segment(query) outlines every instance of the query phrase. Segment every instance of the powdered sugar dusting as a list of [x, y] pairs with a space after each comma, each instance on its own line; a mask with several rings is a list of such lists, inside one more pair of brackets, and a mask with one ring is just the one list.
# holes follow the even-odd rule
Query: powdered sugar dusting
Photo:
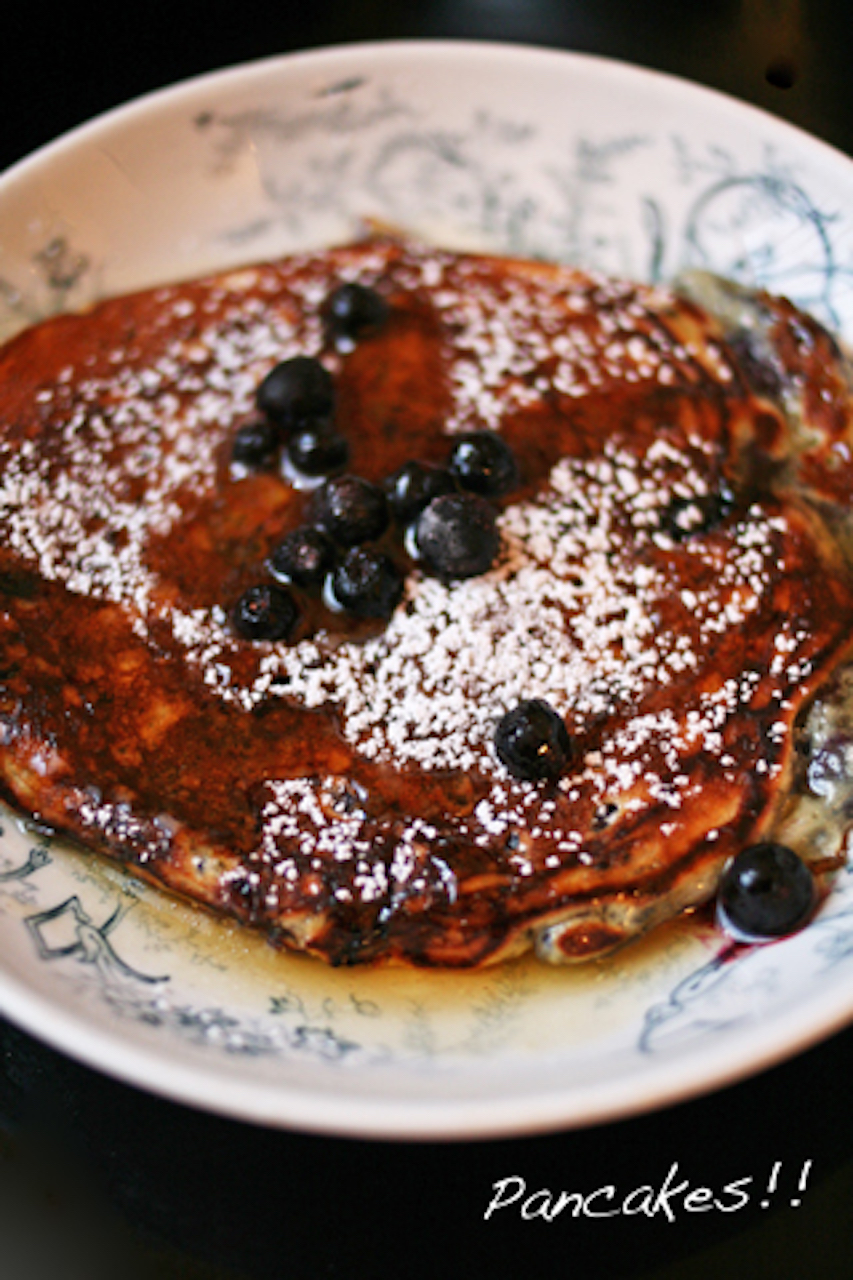
[[[333, 264], [307, 256], [156, 294], [142, 359], [133, 334], [36, 385], [21, 422], [0, 443], [0, 529], [9, 558], [74, 595], [121, 606], [138, 640], [179, 670], [186, 704], [249, 735], [266, 719], [270, 742], [293, 708], [323, 713], [314, 772], [277, 747], [262, 757], [262, 775], [239, 779], [254, 842], [222, 876], [222, 890], [263, 897], [265, 911], [297, 909], [319, 923], [323, 908], [427, 911], [431, 901], [448, 910], [484, 876], [488, 889], [607, 864], [607, 824], [653, 811], [645, 836], [694, 842], [700, 777], [722, 779], [740, 805], [749, 769], [765, 783], [781, 773], [790, 735], [792, 690], [813, 675], [809, 626], [778, 604], [803, 528], [785, 502], [741, 500], [720, 526], [704, 518], [720, 494], [727, 408], [720, 408], [734, 377], [723, 349], [693, 316], [683, 343], [675, 335], [675, 299], [665, 290], [528, 265], [502, 274], [491, 262], [411, 247], [394, 249], [380, 243], [341, 252]], [[403, 599], [382, 632], [358, 641], [327, 612], [319, 630], [295, 643], [249, 643], [234, 633], [230, 601], [182, 589], [158, 575], [151, 550], [156, 540], [179, 546], [192, 517], [228, 506], [229, 435], [254, 410], [257, 385], [275, 363], [294, 355], [317, 355], [336, 376], [352, 351], [326, 342], [321, 315], [331, 277], [377, 286], [414, 318], [429, 307], [428, 333], [440, 332], [445, 434], [484, 428], [512, 433], [540, 411], [553, 427], [535, 481], [499, 513], [500, 555], [490, 572], [459, 583], [431, 579], [409, 558]], [[553, 788], [514, 780], [495, 756], [493, 732], [502, 714], [531, 697], [546, 700], [564, 720], [575, 750], [568, 771]], [[78, 806], [84, 830], [144, 843], [146, 830], [110, 798], [91, 796]], [[638, 391], [639, 418], [595, 419], [595, 404], [608, 389]], [[225, 519], [225, 539], [252, 541], [261, 575], [266, 532], [250, 501], [240, 509], [239, 539]], [[253, 478], [284, 495], [276, 518], [300, 520], [307, 507], [286, 473]], [[400, 804], [394, 786], [416, 777], [425, 803]], [[741, 636], [760, 640], [754, 669], [740, 657]], [[169, 846], [171, 827], [152, 836], [150, 859]], [[704, 837], [725, 844], [724, 820]], [[207, 527], [194, 550], [214, 547]]]
[[[202, 496], [214, 490], [217, 450], [234, 421], [252, 409], [257, 383], [276, 358], [320, 348], [319, 324], [292, 322], [292, 305], [267, 309], [241, 293], [249, 281], [236, 277], [237, 298], [229, 299], [228, 282], [211, 290], [199, 308], [199, 333], [191, 339], [164, 340], [160, 356], [140, 368], [132, 347], [116, 347], [106, 356], [106, 369], [78, 378], [73, 397], [68, 390], [74, 370], [64, 370], [50, 396], [50, 436], [42, 442], [5, 440], [0, 448], [2, 527], [7, 546], [35, 566], [43, 579], [60, 582], [74, 593], [122, 603], [142, 619], [155, 605], [159, 585], [146, 564], [145, 549], [152, 536], [168, 537], [181, 521], [187, 495]], [[161, 316], [164, 325], [195, 307], [164, 289]], [[203, 314], [216, 311], [215, 323]]]
[[[164, 335], [144, 363], [131, 340], [108, 351], [96, 370], [92, 354], [81, 368], [63, 367], [52, 386], [40, 387], [34, 397], [39, 419], [50, 424], [49, 440], [4, 441], [0, 447], [2, 530], [9, 548], [30, 562], [45, 580], [61, 582], [72, 592], [127, 604], [145, 634], [145, 615], [158, 613], [159, 586], [146, 563], [145, 546], [152, 536], [168, 537], [180, 524], [188, 495], [199, 499], [215, 491], [217, 453], [236, 420], [252, 411], [257, 385], [275, 362], [297, 354], [317, 355], [324, 343], [321, 310], [327, 287], [306, 255], [285, 265], [252, 268], [200, 285], [191, 298], [174, 289], [159, 290], [154, 328]], [[537, 402], [548, 388], [573, 396], [584, 395], [610, 376], [646, 379], [692, 377], [692, 361], [654, 317], [673, 302], [664, 291], [647, 289], [639, 306], [637, 287], [569, 273], [554, 282], [545, 277], [494, 287], [487, 265], [414, 247], [393, 264], [393, 288], [432, 289], [430, 300], [447, 335], [447, 376], [452, 402], [445, 428], [449, 433], [474, 426], [496, 428], [519, 407]], [[388, 248], [362, 246], [340, 256], [338, 278], [377, 282], [388, 269]], [[332, 373], [339, 367], [340, 352], [323, 356]], [[170, 329], [187, 321], [186, 336], [170, 337]]]
[[[784, 518], [753, 507], [725, 538], [697, 535], [676, 548], [662, 518], [673, 501], [704, 498], [715, 463], [715, 444], [664, 422], [645, 450], [607, 439], [597, 457], [563, 458], [534, 497], [506, 508], [500, 519], [502, 555], [491, 573], [446, 585], [411, 567], [403, 601], [381, 636], [342, 643], [323, 631], [297, 644], [259, 645], [246, 676], [246, 644], [235, 636], [221, 601], [185, 608], [163, 589], [145, 556], [150, 539], [177, 535], [187, 495], [214, 494], [218, 452], [233, 423], [252, 410], [257, 385], [276, 360], [323, 350], [320, 310], [328, 286], [296, 259], [286, 269], [254, 268], [199, 287], [191, 299], [167, 288], [159, 295], [163, 344], [143, 366], [130, 345], [111, 350], [103, 367], [84, 377], [69, 367], [36, 397], [51, 426], [49, 450], [32, 440], [3, 445], [0, 502], [7, 545], [45, 577], [76, 593], [124, 604], [143, 640], [165, 622], [188, 667], [210, 695], [249, 711], [270, 698], [333, 713], [346, 742], [369, 762], [484, 774], [494, 779], [491, 813], [480, 812], [480, 836], [518, 817], [506, 796], [536, 794], [534, 788], [509, 781], [491, 746], [496, 719], [522, 699], [545, 698], [581, 737], [589, 724], [619, 718], [620, 726], [588, 755], [571, 785], [638, 804], [656, 799], [679, 804], [678, 753], [698, 741], [726, 767], [721, 725], [753, 696], [747, 675], [735, 696], [707, 692], [697, 709], [643, 713], [646, 695], [709, 666], [714, 647], [760, 610], [787, 531]], [[668, 292], [567, 271], [495, 278], [489, 263], [413, 248], [395, 262], [385, 288], [426, 290], [443, 331], [451, 405], [444, 431], [494, 428], [547, 396], [573, 403], [608, 384], [690, 385], [708, 374], [724, 385], [732, 375], [715, 343], [680, 345], [664, 322], [674, 303]], [[366, 246], [338, 264], [340, 278], [382, 283], [388, 252]], [[286, 829], [287, 796], [274, 796], [275, 837], [306, 838]], [[304, 817], [314, 802], [306, 782], [293, 800]], [[556, 844], [577, 851], [580, 836], [561, 830]], [[194, 321], [178, 338], [168, 336], [175, 320]], [[357, 833], [348, 829], [338, 839], [357, 850]], [[333, 372], [346, 352], [323, 355]], [[793, 661], [780, 652], [779, 680]]]
[[[41, 454], [33, 441], [5, 448], [1, 498], [8, 545], [70, 591], [125, 604], [141, 637], [161, 617], [209, 692], [249, 710], [271, 696], [336, 713], [345, 740], [372, 761], [416, 764], [428, 770], [477, 770], [503, 775], [490, 746], [499, 715], [525, 697], [546, 698], [573, 728], [640, 703], [649, 686], [665, 684], [703, 663], [709, 645], [757, 609], [783, 524], [755, 511], [739, 530], [726, 561], [714, 540], [694, 539], [684, 553], [707, 568], [707, 591], [684, 588], [670, 629], [659, 628], [660, 605], [673, 594], [660, 516], [672, 499], [704, 495], [708, 442], [661, 435], [643, 456], [608, 441], [599, 458], [561, 460], [538, 497], [506, 508], [500, 519], [503, 555], [491, 573], [450, 586], [410, 572], [404, 601], [382, 635], [366, 642], [335, 644], [323, 633], [292, 646], [262, 646], [249, 682], [236, 679], [234, 657], [241, 649], [220, 602], [192, 609], [160, 601], [160, 586], [145, 560], [147, 540], [179, 529], [186, 494], [205, 495], [216, 486], [216, 451], [234, 421], [251, 410], [258, 382], [276, 360], [322, 348], [320, 310], [326, 288], [291, 262], [286, 289], [274, 267], [232, 273], [189, 300], [167, 289], [160, 292], [162, 326], [197, 312], [193, 336], [167, 339], [159, 356], [140, 368], [127, 347], [110, 351], [107, 371], [78, 381], [76, 400], [66, 395], [74, 371], [65, 368], [50, 393], [54, 452]], [[448, 376], [452, 406], [445, 430], [493, 427], [549, 390], [577, 399], [610, 380], [694, 381], [697, 356], [678, 345], [658, 319], [673, 303], [666, 292], [573, 273], [496, 281], [487, 262], [413, 250], [396, 263], [395, 288], [427, 288], [448, 339]], [[366, 249], [342, 264], [341, 277], [374, 282], [386, 264], [380, 249]], [[727, 376], [724, 362], [715, 357], [717, 376]]]
[[[669, 385], [697, 379], [696, 355], [674, 340], [662, 319], [672, 307], [673, 297], [666, 289], [640, 286], [594, 274], [529, 271], [519, 279], [507, 278], [496, 285], [489, 260], [436, 258], [432, 302], [447, 332], [453, 335], [454, 356], [448, 373], [454, 402], [444, 428], [451, 433], [487, 427], [497, 430], [507, 415], [538, 402], [546, 392], [578, 399], [612, 381]], [[729, 381], [732, 372], [721, 357], [712, 361], [713, 375]], [[708, 348], [702, 349], [702, 360], [709, 362]]]
[[[562, 460], [540, 499], [507, 508], [500, 521], [504, 552], [501, 563], [482, 577], [449, 585], [411, 574], [406, 600], [381, 636], [364, 644], [343, 644], [326, 652], [317, 640], [269, 652], [251, 689], [230, 693], [253, 701], [273, 690], [310, 707], [335, 707], [345, 738], [370, 759], [414, 763], [428, 769], [503, 771], [490, 750], [495, 723], [502, 713], [526, 697], [547, 699], [573, 728], [640, 703], [650, 687], [665, 684], [706, 662], [709, 650], [721, 632], [738, 627], [761, 605], [763, 587], [784, 522], [754, 510], [736, 539], [729, 559], [722, 559], [718, 540], [698, 540], [689, 550], [695, 575], [697, 560], [707, 568], [707, 588], [686, 594], [669, 630], [660, 630], [659, 611], [672, 592], [672, 577], [659, 557], [644, 564], [638, 554], [662, 540], [657, 528], [674, 483], [688, 483], [697, 494], [705, 491], [702, 476], [687, 465], [665, 484], [653, 464], [644, 474], [632, 455], [608, 448], [600, 461]], [[670, 732], [672, 726], [656, 724], [658, 735]]]

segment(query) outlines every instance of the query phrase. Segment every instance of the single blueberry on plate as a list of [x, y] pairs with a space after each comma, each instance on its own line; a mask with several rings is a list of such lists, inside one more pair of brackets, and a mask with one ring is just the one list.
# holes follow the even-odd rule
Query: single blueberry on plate
[[401, 525], [410, 525], [432, 499], [456, 491], [455, 482], [448, 469], [415, 461], [405, 463], [384, 482], [385, 493], [394, 518]]
[[301, 425], [327, 419], [331, 415], [334, 405], [334, 383], [331, 375], [317, 358], [299, 355], [278, 363], [264, 378], [257, 389], [256, 400], [259, 409], [286, 431], [292, 431]]
[[454, 443], [449, 460], [449, 469], [462, 488], [489, 498], [501, 497], [510, 492], [519, 482], [518, 466], [513, 452], [507, 443], [493, 431], [485, 430], [460, 436]]
[[782, 937], [795, 931], [805, 924], [815, 906], [816, 894], [813, 876], [805, 862], [788, 846], [772, 842], [762, 842], [744, 849], [727, 864], [720, 881], [717, 897], [718, 918], [722, 926], [736, 937], [754, 941]]
[[284, 582], [291, 582], [297, 586], [305, 588], [320, 587], [334, 566], [335, 552], [330, 538], [321, 529], [305, 525], [298, 528], [287, 534], [270, 556], [269, 568], [274, 577]]
[[289, 439], [286, 451], [287, 458], [294, 470], [308, 477], [320, 477], [330, 475], [343, 469], [349, 460], [349, 445], [346, 438], [337, 433], [328, 422], [320, 422], [316, 426], [308, 427], [296, 431]]
[[291, 595], [282, 587], [272, 584], [263, 584], [249, 588], [238, 601], [233, 614], [234, 627], [242, 637], [252, 640], [277, 640], [289, 638], [298, 620], [298, 609]]
[[415, 526], [414, 541], [420, 560], [426, 572], [446, 580], [462, 579], [485, 573], [496, 560], [500, 547], [500, 537], [494, 509], [482, 498], [473, 494], [447, 494], [433, 499], [420, 515]]
[[561, 717], [545, 700], [531, 699], [520, 703], [503, 716], [496, 727], [494, 739], [495, 750], [500, 760], [514, 777], [527, 781], [555, 780], [564, 772], [572, 757], [573, 751], [571, 740]]
[[343, 475], [326, 481], [317, 493], [314, 505], [314, 514], [317, 522], [342, 546], [355, 546], [381, 537], [388, 525], [389, 519], [386, 497], [382, 489], [359, 476]]
[[330, 576], [329, 585], [332, 598], [338, 606], [358, 617], [371, 618], [389, 618], [402, 597], [404, 586], [403, 576], [396, 564], [387, 556], [378, 551], [358, 547], [349, 551]]
[[324, 316], [328, 331], [334, 339], [344, 338], [355, 341], [377, 331], [386, 323], [390, 310], [388, 303], [376, 290], [356, 282], [348, 282], [338, 287], [328, 296], [324, 308]]

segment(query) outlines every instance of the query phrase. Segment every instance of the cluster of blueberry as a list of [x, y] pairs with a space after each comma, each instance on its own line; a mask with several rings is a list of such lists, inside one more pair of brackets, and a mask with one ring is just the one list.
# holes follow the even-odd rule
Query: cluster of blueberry
[[[493, 564], [501, 545], [492, 500], [507, 495], [518, 482], [518, 467], [509, 446], [491, 431], [474, 432], [455, 439], [445, 467], [408, 461], [380, 486], [344, 472], [349, 455], [348, 443], [335, 426], [335, 387], [331, 374], [317, 358], [297, 356], [277, 364], [259, 385], [256, 398], [261, 417], [237, 430], [232, 445], [232, 460], [244, 468], [264, 465], [282, 448], [292, 470], [316, 479], [326, 477], [315, 494], [311, 521], [294, 530], [272, 554], [268, 567], [275, 582], [249, 588], [234, 610], [234, 626], [243, 637], [259, 640], [287, 639], [300, 616], [289, 587], [324, 590], [328, 604], [357, 616], [388, 618], [400, 600], [404, 578], [395, 561], [371, 544], [381, 538], [393, 520], [405, 533], [406, 545], [427, 572], [449, 581], [483, 573]], [[325, 302], [324, 317], [330, 340], [343, 349], [387, 323], [388, 304], [375, 290], [350, 282], [337, 288]]]
[[[267, 567], [274, 581], [249, 587], [237, 603], [233, 616], [234, 628], [248, 640], [286, 640], [296, 627], [300, 612], [290, 588], [323, 592], [328, 605], [359, 617], [389, 618], [402, 597], [404, 577], [396, 562], [375, 545], [393, 522], [403, 534], [404, 544], [426, 572], [448, 582], [484, 574], [493, 564], [501, 547], [494, 501], [510, 493], [519, 483], [519, 468], [510, 446], [491, 430], [458, 435], [451, 444], [445, 467], [409, 460], [379, 486], [353, 474], [343, 474], [350, 448], [334, 422], [335, 387], [329, 371], [316, 358], [297, 356], [277, 364], [257, 388], [257, 404], [262, 417], [235, 432], [231, 457], [244, 468], [264, 465], [283, 447], [290, 467], [310, 477], [325, 477], [314, 496], [311, 519], [288, 534], [271, 555]], [[562, 719], [547, 702], [536, 699], [517, 704], [498, 724], [494, 739], [496, 754], [515, 777], [534, 781], [557, 780], [571, 759], [572, 747]], [[352, 282], [333, 291], [324, 307], [329, 338], [343, 349], [387, 323], [389, 307], [379, 293]]]
[[500, 546], [495, 509], [482, 494], [456, 489], [478, 477], [486, 482], [494, 472], [490, 461], [499, 455], [502, 464], [512, 457], [503, 441], [487, 432], [461, 438], [453, 447], [447, 469], [414, 462], [406, 463], [380, 487], [356, 475], [342, 474], [325, 480], [314, 497], [311, 522], [297, 527], [277, 546], [267, 565], [277, 583], [250, 588], [238, 602], [234, 616], [235, 627], [245, 638], [271, 640], [289, 637], [299, 614], [287, 587], [323, 588], [328, 604], [358, 617], [389, 618], [403, 592], [403, 573], [391, 557], [370, 544], [381, 538], [393, 520], [407, 532], [407, 544], [426, 572], [450, 581], [484, 573], [494, 562]]
[[[345, 466], [349, 455], [348, 442], [336, 429], [334, 421], [335, 390], [332, 376], [318, 360], [305, 356], [299, 356], [276, 365], [258, 387], [257, 404], [262, 416], [237, 430], [232, 447], [233, 462], [249, 467], [263, 465], [284, 445], [288, 460], [295, 470], [308, 477], [331, 475]], [[341, 285], [330, 294], [323, 307], [325, 329], [332, 344], [344, 349], [384, 326], [389, 316], [388, 302], [374, 290], [354, 282]]]

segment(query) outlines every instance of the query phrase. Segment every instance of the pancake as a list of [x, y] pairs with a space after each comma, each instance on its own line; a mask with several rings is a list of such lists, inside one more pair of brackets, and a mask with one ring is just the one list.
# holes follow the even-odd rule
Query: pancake
[[[361, 243], [104, 301], [85, 314], [56, 316], [17, 336], [0, 351], [0, 778], [14, 806], [151, 882], [264, 932], [272, 943], [340, 964], [367, 962], [470, 968], [534, 949], [546, 961], [589, 960], [712, 898], [726, 859], [757, 840], [787, 839], [820, 869], [841, 858], [847, 824], [842, 793], [814, 787], [815, 768], [845, 725], [853, 610], [848, 503], [853, 455], [849, 366], [830, 335], [789, 303], [699, 277], [674, 289], [615, 280], [569, 268], [449, 252], [381, 235]], [[402, 591], [388, 617], [359, 617], [320, 591], [295, 591], [297, 613], [284, 639], [248, 639], [234, 621], [245, 592], [272, 583], [270, 564], [285, 535], [316, 517], [317, 487], [276, 453], [248, 466], [234, 450], [239, 431], [258, 423], [257, 389], [277, 363], [305, 356], [320, 360], [334, 382], [334, 432], [348, 444], [345, 472], [380, 485], [407, 461], [444, 466], [454, 441], [471, 432], [492, 431], [512, 449], [518, 472], [512, 490], [492, 499], [499, 550], [488, 568], [465, 577], [435, 573], [403, 530], [392, 525], [375, 544], [401, 571]], [[543, 700], [562, 721], [570, 748], [557, 776], [521, 779], [496, 751], [495, 730], [507, 712]], [[349, 341], [330, 322], [329, 297], [354, 281], [382, 300], [382, 318]]]

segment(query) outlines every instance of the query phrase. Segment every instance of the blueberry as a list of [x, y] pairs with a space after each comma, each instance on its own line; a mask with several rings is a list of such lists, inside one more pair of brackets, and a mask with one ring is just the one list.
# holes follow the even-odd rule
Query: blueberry
[[301, 526], [287, 535], [271, 555], [268, 567], [275, 578], [287, 582], [291, 582], [300, 587], [308, 588], [321, 586], [334, 564], [335, 556], [333, 544], [327, 535], [320, 529], [310, 526]]
[[233, 614], [234, 627], [244, 638], [254, 640], [276, 640], [288, 638], [294, 629], [298, 618], [298, 610], [291, 594], [278, 585], [264, 584], [249, 588], [238, 601]]
[[404, 582], [401, 572], [389, 557], [372, 549], [356, 548], [349, 551], [330, 577], [331, 594], [338, 605], [358, 617], [389, 618], [402, 597]]
[[461, 487], [486, 497], [500, 497], [510, 492], [518, 484], [519, 474], [514, 454], [505, 441], [493, 431], [481, 431], [460, 436], [452, 448], [449, 461], [449, 468]]
[[385, 495], [379, 487], [358, 476], [344, 475], [326, 481], [317, 493], [314, 509], [317, 522], [342, 546], [351, 547], [381, 537], [388, 525], [388, 510]]
[[376, 331], [384, 325], [389, 315], [389, 306], [385, 299], [373, 289], [361, 284], [353, 282], [343, 284], [331, 293], [325, 303], [324, 312], [327, 328], [332, 338], [356, 340]]
[[404, 464], [385, 481], [385, 492], [394, 517], [400, 525], [410, 525], [433, 498], [455, 491], [455, 481], [447, 469], [411, 461]]
[[717, 900], [718, 917], [722, 926], [745, 941], [780, 937], [795, 931], [805, 923], [815, 904], [815, 886], [810, 869], [793, 850], [782, 844], [767, 842], [750, 846], [734, 857], [724, 870], [719, 886]]
[[316, 425], [298, 430], [289, 439], [287, 447], [287, 456], [294, 469], [309, 477], [318, 477], [332, 474], [343, 469], [349, 460], [349, 445], [346, 439], [335, 431], [327, 422], [321, 422]]
[[554, 780], [564, 772], [573, 754], [572, 744], [562, 719], [548, 703], [538, 698], [520, 703], [502, 717], [495, 730], [494, 743], [497, 756], [515, 778], [527, 781]]
[[235, 432], [232, 442], [232, 461], [243, 466], [253, 468], [262, 466], [269, 461], [277, 449], [279, 440], [278, 431], [271, 421], [260, 419], [243, 425]]
[[471, 494], [447, 494], [433, 499], [420, 515], [415, 526], [415, 545], [426, 572], [447, 580], [467, 578], [486, 572], [494, 563], [500, 547], [500, 537], [493, 508], [481, 497]]
[[334, 406], [334, 383], [331, 375], [317, 359], [305, 356], [297, 356], [277, 364], [260, 383], [256, 395], [257, 407], [272, 420], [289, 432], [304, 424], [310, 424], [329, 418]]
[[682, 542], [694, 535], [707, 533], [722, 524], [735, 505], [734, 494], [724, 483], [717, 489], [709, 493], [692, 497], [674, 497], [661, 516], [661, 528], [674, 542]]

